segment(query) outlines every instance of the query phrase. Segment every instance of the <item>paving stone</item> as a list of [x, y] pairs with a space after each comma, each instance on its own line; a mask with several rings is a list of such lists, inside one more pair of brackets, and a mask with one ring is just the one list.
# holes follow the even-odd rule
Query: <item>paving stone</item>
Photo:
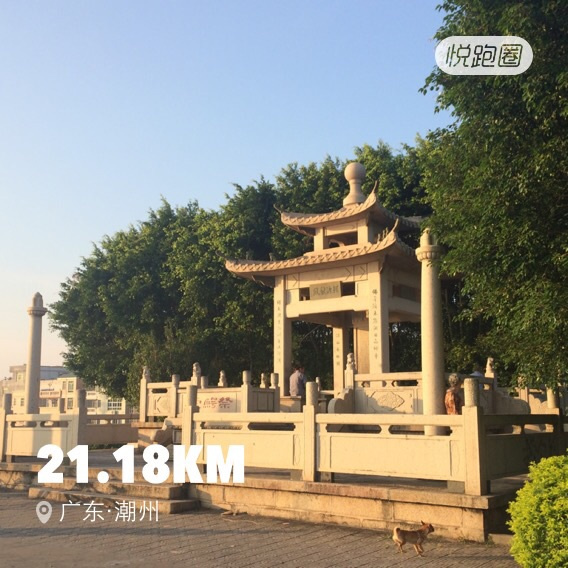
[[145, 567], [153, 564], [175, 568], [194, 566], [201, 568], [343, 568], [395, 568], [399, 567], [448, 568], [513, 568], [517, 566], [505, 546], [462, 543], [432, 538], [425, 543], [425, 557], [416, 556], [411, 546], [406, 554], [398, 553], [389, 533], [335, 526], [310, 524], [260, 517], [223, 515], [215, 511], [202, 511], [172, 516], [160, 516], [157, 521], [116, 522], [110, 514], [95, 523], [85, 519], [84, 507], [69, 508], [61, 522], [61, 503], [52, 503], [52, 518], [44, 525], [38, 520], [35, 510], [37, 502], [28, 499], [26, 493], [0, 492], [0, 568], [120, 568]]

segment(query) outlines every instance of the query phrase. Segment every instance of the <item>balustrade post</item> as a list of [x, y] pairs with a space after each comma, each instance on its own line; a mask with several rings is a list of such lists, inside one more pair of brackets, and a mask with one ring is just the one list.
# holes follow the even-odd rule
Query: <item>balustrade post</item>
[[242, 372], [242, 385], [241, 390], [242, 394], [241, 407], [241, 412], [247, 413], [252, 407], [252, 398], [251, 375], [251, 370], [246, 370]]
[[72, 413], [76, 415], [77, 425], [77, 429], [74, 435], [76, 435], [76, 441], [70, 444], [70, 446], [66, 451], [77, 445], [86, 443], [87, 416], [86, 397], [86, 389], [76, 389], [76, 407]]
[[139, 412], [139, 418], [140, 422], [145, 423], [147, 420], [147, 409], [148, 399], [147, 386], [150, 381], [150, 373], [148, 367], [144, 366], [142, 376], [140, 383]]
[[6, 461], [6, 452], [7, 432], [6, 417], [12, 413], [12, 393], [5, 393], [3, 396], [3, 405], [0, 409], [0, 462]]
[[556, 389], [551, 388], [547, 388], [546, 390], [547, 398], [547, 408], [550, 409], [557, 409], [559, 406], [559, 402]]
[[304, 436], [304, 459], [302, 480], [306, 481], [316, 481], [316, 418], [318, 399], [318, 391], [316, 382], [311, 381], [306, 384], [306, 403], [303, 408]]
[[464, 421], [464, 442], [466, 477], [465, 482], [465, 493], [472, 495], [482, 495], [490, 492], [489, 482], [487, 478], [486, 435], [483, 409], [479, 404], [479, 388], [478, 379], [470, 378], [464, 380], [465, 406], [461, 409]]
[[191, 380], [191, 384], [196, 386], [200, 386], [201, 384], [201, 368], [199, 363], [195, 362], [193, 365], [193, 370]]
[[279, 377], [278, 373], [271, 373], [270, 378], [271, 389], [275, 390], [274, 391], [274, 412], [280, 412], [280, 396]]
[[217, 386], [223, 388], [229, 387], [228, 386], [228, 382], [226, 376], [225, 370], [221, 370], [220, 373], [218, 382]]
[[178, 391], [181, 378], [179, 374], [172, 374], [172, 382], [169, 391], [169, 418], [176, 418], [178, 414]]
[[477, 378], [468, 378], [464, 380], [464, 406], [471, 407], [475, 407], [479, 406], [480, 395], [479, 394], [479, 382]]
[[265, 389], [269, 388], [269, 379], [266, 373], [261, 373], [260, 382], [260, 388]]
[[186, 451], [188, 450], [190, 445], [194, 444], [194, 414], [198, 411], [197, 402], [197, 395], [198, 387], [190, 384], [185, 395], [186, 399], [185, 400], [182, 416], [182, 445], [186, 446]]
[[[546, 414], [558, 415], [560, 414], [559, 401], [557, 390], [553, 388], [546, 388], [547, 402]], [[546, 424], [546, 432], [553, 432], [558, 433], [557, 430], [558, 430], [555, 424]]]

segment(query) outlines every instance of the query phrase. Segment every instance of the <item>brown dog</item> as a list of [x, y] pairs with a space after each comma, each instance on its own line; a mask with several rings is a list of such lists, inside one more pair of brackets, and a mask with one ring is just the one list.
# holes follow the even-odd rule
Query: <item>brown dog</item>
[[393, 534], [392, 538], [401, 553], [405, 552], [402, 547], [406, 542], [413, 544], [418, 555], [422, 556], [423, 551], [422, 544], [430, 533], [434, 532], [434, 528], [431, 524], [427, 524], [421, 521], [422, 525], [418, 530], [404, 530], [397, 527], [393, 530]]

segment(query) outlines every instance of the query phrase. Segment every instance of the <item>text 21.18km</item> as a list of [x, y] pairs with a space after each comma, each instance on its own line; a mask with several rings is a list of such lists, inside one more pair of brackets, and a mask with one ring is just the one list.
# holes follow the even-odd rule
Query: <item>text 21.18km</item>
[[[206, 483], [218, 483], [218, 476], [221, 483], [229, 483], [232, 474], [232, 483], [244, 483], [244, 445], [229, 445], [225, 460], [221, 445], [205, 445], [206, 462], [199, 459], [203, 449], [202, 445], [191, 445], [187, 448], [183, 445], [173, 445], [173, 483], [202, 483], [203, 479], [197, 463], [205, 463], [207, 468]], [[145, 481], [154, 484], [164, 483], [170, 476], [171, 471], [168, 463], [170, 456], [168, 449], [162, 445], [154, 444], [144, 448], [142, 475]], [[38, 473], [38, 483], [63, 483], [63, 473], [56, 471], [64, 461], [64, 452], [58, 445], [46, 444], [39, 449], [37, 457], [43, 459], [51, 458]], [[76, 483], [85, 483], [89, 482], [88, 445], [77, 445], [66, 453], [69, 460], [76, 463]], [[121, 463], [122, 483], [134, 483], [134, 446], [123, 445], [113, 453], [115, 460]]]

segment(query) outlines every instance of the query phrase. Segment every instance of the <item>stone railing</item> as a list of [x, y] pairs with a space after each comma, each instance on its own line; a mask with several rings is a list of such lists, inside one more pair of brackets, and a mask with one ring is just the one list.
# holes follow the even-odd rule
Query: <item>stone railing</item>
[[556, 392], [550, 388], [536, 388], [520, 387], [516, 389], [518, 399], [527, 403], [534, 414], [547, 413], [552, 409], [561, 408], [564, 412], [568, 412], [568, 387], [563, 385], [558, 388]]
[[414, 414], [422, 412], [422, 378], [420, 372], [407, 372], [403, 373], [388, 373], [372, 375], [366, 374], [354, 374], [355, 389], [354, 398], [354, 412], [363, 414], [386, 413], [396, 412], [394, 413]]
[[[406, 372], [371, 374], [364, 374], [353, 372], [348, 367], [345, 371], [347, 385], [351, 383], [355, 386], [353, 394], [354, 400], [353, 412], [364, 414], [385, 413], [408, 414], [421, 414], [423, 411], [422, 372]], [[469, 377], [474, 379], [478, 382], [480, 393], [479, 405], [483, 407], [486, 414], [530, 414], [529, 405], [519, 398], [512, 397], [503, 389], [497, 388], [495, 380], [491, 377]], [[547, 413], [539, 408], [537, 412]], [[340, 397], [338, 392], [335, 397]], [[462, 389], [462, 400], [464, 395]]]
[[138, 432], [135, 422], [139, 416], [132, 414], [116, 414], [98, 415], [88, 414], [85, 403], [85, 390], [79, 389], [76, 395], [76, 404], [71, 412], [54, 412], [27, 414], [15, 414], [11, 412], [11, 394], [4, 395], [4, 407], [0, 409], [0, 461], [12, 461], [16, 457], [35, 457], [42, 446], [52, 444], [59, 446], [65, 454], [75, 446], [81, 444], [93, 445], [124, 444], [138, 441]]
[[[181, 444], [221, 445], [226, 453], [229, 445], [243, 445], [245, 449], [245, 466], [294, 471], [306, 482], [332, 478], [335, 473], [418, 479], [445, 480], [455, 488], [471, 495], [488, 494], [490, 480], [527, 472], [530, 462], [547, 456], [564, 453], [568, 445], [568, 435], [563, 430], [568, 420], [561, 415], [519, 416], [486, 416], [479, 402], [479, 385], [471, 378], [462, 415], [317, 414], [317, 386], [308, 384], [307, 400], [302, 412], [245, 414], [241, 412], [223, 416], [199, 408], [195, 394], [189, 396], [182, 420]], [[524, 425], [544, 424], [546, 432], [529, 431]], [[513, 430], [513, 434], [502, 434], [507, 429]]]
[[81, 391], [78, 396], [81, 404], [77, 405], [73, 412], [61, 413], [13, 414], [11, 410], [11, 394], [5, 394], [3, 407], [0, 411], [0, 461], [11, 461], [18, 456], [30, 457], [36, 456], [40, 448], [47, 444], [54, 444], [60, 447], [65, 454], [76, 445], [84, 443], [87, 411], [84, 404], [85, 398], [85, 391]]
[[280, 389], [278, 385], [278, 376], [275, 372], [270, 375], [270, 379], [263, 372], [259, 387], [251, 386], [251, 371], [243, 371], [242, 385], [238, 387], [228, 387], [223, 372], [216, 387], [208, 384], [208, 378], [194, 372], [194, 376], [190, 380], [181, 381], [179, 375], [173, 375], [171, 382], [149, 382], [147, 371], [142, 378], [140, 388], [140, 422], [144, 423], [154, 421], [158, 418], [169, 419], [177, 419], [183, 412], [190, 386], [197, 386], [197, 404], [204, 410], [221, 413], [232, 412], [280, 412]]

